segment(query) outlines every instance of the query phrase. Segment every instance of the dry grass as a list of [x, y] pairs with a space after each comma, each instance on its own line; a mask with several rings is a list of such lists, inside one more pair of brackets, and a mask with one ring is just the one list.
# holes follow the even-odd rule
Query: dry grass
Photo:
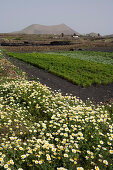
[[15, 66], [10, 63], [9, 61], [4, 58], [1, 59], [1, 64], [4, 71], [3, 71], [6, 77], [7, 76], [10, 78], [14, 78], [18, 77], [18, 73], [17, 75], [16, 71], [14, 71]]

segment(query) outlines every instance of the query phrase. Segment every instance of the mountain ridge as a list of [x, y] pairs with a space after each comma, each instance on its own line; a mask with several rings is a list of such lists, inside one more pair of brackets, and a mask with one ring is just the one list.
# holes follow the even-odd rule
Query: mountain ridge
[[75, 34], [79, 35], [79, 33], [72, 29], [68, 26], [64, 24], [54, 25], [45, 25], [35, 24], [31, 24], [33, 25], [28, 25], [30, 26], [26, 27], [20, 31], [13, 32], [16, 33], [33, 34], [59, 34], [63, 33], [67, 35], [70, 35], [75, 33]]

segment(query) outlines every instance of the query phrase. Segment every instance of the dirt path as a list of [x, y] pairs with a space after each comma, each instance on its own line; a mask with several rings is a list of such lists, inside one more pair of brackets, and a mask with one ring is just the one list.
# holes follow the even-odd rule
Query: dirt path
[[45, 84], [53, 90], [58, 90], [60, 89], [62, 94], [65, 95], [66, 93], [71, 94], [78, 97], [84, 101], [88, 100], [86, 99], [88, 98], [93, 101], [96, 102], [108, 102], [112, 100], [113, 100], [113, 83], [105, 86], [104, 85], [96, 86], [92, 86], [87, 88], [83, 88], [79, 86], [73, 84], [65, 80], [42, 69], [40, 69], [36, 67], [32, 66], [29, 64], [24, 62], [17, 59], [12, 58], [14, 57], [5, 56], [9, 61], [23, 71], [27, 73], [29, 78], [32, 78], [36, 80], [39, 79], [39, 81], [43, 84]]

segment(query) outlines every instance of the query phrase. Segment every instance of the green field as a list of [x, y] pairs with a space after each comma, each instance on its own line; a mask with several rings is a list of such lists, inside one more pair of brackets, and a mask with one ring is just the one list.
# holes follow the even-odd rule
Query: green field
[[7, 52], [8, 55], [22, 60], [31, 64], [47, 70], [72, 82], [78, 85], [82, 85], [83, 87], [90, 86], [93, 84], [105, 84], [105, 85], [113, 82], [113, 61], [112, 56], [113, 58], [113, 53], [91, 52], [62, 52], [54, 54], [40, 53], [17, 53]]
[[59, 52], [50, 52], [47, 54], [53, 54], [62, 55], [70, 57], [79, 59], [88, 61], [92, 61], [97, 63], [108, 64], [113, 65], [113, 53], [107, 52], [101, 52], [85, 51], [80, 52], [82, 51], [76, 51], [76, 52], [74, 51], [70, 52], [72, 51], [67, 51], [65, 52], [61, 51]]

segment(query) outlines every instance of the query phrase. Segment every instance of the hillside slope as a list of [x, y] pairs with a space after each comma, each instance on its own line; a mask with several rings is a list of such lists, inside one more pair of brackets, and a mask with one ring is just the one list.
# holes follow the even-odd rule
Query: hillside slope
[[32, 24], [34, 25], [31, 25], [27, 27], [20, 31], [14, 32], [17, 33], [32, 34], [59, 34], [63, 33], [67, 35], [70, 35], [76, 33], [74, 34], [79, 34], [79, 33], [75, 31], [66, 25], [64, 24], [56, 25], [48, 26], [36, 24]]

